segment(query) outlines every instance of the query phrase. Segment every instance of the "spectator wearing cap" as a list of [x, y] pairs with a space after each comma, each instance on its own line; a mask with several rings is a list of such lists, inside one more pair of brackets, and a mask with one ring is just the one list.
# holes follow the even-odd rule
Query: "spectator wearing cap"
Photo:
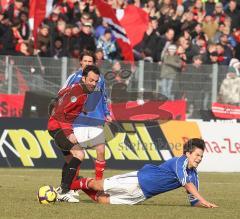
[[220, 87], [218, 101], [225, 104], [239, 105], [240, 103], [240, 78], [237, 76], [236, 69], [232, 67], [229, 67], [228, 72], [226, 75], [226, 77], [223, 81]]
[[168, 46], [167, 51], [163, 58], [163, 60], [161, 68], [161, 77], [160, 75], [161, 81], [161, 93], [170, 99], [174, 99], [174, 96], [172, 92], [172, 87], [173, 83], [176, 78], [177, 74], [180, 73], [181, 69], [181, 63], [182, 63], [181, 59], [176, 53], [177, 49], [176, 45], [172, 44]]
[[229, 67], [231, 67], [235, 68], [238, 78], [240, 75], [240, 61], [238, 59], [234, 58], [233, 58], [230, 60]]
[[110, 29], [106, 29], [104, 34], [97, 42], [97, 48], [102, 48], [105, 60], [114, 60], [116, 56], [116, 53], [117, 49], [114, 41], [112, 41], [112, 33]]
[[85, 50], [89, 50], [90, 51], [95, 52], [96, 49], [95, 40], [93, 36], [92, 30], [92, 26], [91, 22], [86, 22], [82, 24], [82, 27], [79, 35], [79, 39], [78, 43], [80, 47], [81, 52]]

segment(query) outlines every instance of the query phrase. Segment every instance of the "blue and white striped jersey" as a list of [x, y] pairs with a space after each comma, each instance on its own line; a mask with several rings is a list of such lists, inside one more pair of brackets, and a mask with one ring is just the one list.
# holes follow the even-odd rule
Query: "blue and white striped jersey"
[[[146, 198], [149, 198], [156, 195], [172, 190], [176, 189], [183, 186], [187, 183], [191, 182], [195, 185], [198, 190], [199, 188], [199, 183], [198, 176], [197, 172], [195, 168], [189, 169], [187, 168], [188, 162], [188, 158], [184, 155], [180, 157], [175, 157], [158, 166], [156, 165], [148, 164], [138, 171], [138, 178], [140, 186]], [[199, 201], [192, 195], [188, 194], [189, 200], [192, 206]]]

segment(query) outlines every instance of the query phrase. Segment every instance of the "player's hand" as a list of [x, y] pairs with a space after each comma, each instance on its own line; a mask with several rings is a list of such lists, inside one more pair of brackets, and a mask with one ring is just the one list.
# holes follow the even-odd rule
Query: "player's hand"
[[67, 137], [70, 142], [74, 144], [77, 144], [78, 143], [77, 139], [73, 133], [71, 134]]
[[199, 204], [203, 207], [208, 208], [217, 208], [218, 206], [213, 203], [211, 203], [207, 201], [203, 201]]
[[112, 122], [112, 117], [109, 115], [107, 115], [106, 118], [106, 122], [108, 123]]

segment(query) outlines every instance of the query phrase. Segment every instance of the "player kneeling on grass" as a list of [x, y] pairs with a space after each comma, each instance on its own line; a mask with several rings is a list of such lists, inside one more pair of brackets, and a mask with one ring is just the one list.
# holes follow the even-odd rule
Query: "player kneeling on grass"
[[[214, 208], [218, 206], [205, 200], [198, 192], [199, 185], [198, 176], [196, 168], [197, 168], [202, 159], [205, 147], [205, 143], [202, 139], [194, 138], [185, 143], [183, 148], [184, 152], [183, 156], [173, 158], [158, 166], [157, 165], [147, 164], [137, 171], [125, 174], [113, 176], [104, 180], [95, 180], [91, 178], [82, 178], [75, 181], [71, 184], [71, 189], [89, 189], [91, 193], [90, 197], [94, 200], [100, 203], [115, 204], [126, 204], [131, 205], [136, 204], [159, 194], [176, 189], [183, 186], [187, 191], [190, 203], [193, 206], [199, 207]], [[104, 191], [99, 194], [98, 191]]]

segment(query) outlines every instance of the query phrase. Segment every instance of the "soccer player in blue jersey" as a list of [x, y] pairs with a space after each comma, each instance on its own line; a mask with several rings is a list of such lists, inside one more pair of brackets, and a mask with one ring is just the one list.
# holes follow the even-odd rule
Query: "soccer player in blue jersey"
[[[74, 128], [74, 134], [78, 142], [82, 148], [87, 148], [94, 147], [96, 150], [97, 158], [95, 162], [95, 179], [102, 179], [105, 166], [105, 145], [104, 126], [105, 122], [111, 122], [112, 120], [108, 106], [107, 99], [107, 94], [103, 75], [100, 75], [100, 78], [94, 92], [88, 95], [88, 98], [85, 104], [85, 113], [80, 113], [76, 119], [73, 124]], [[82, 77], [82, 70], [88, 65], [95, 64], [95, 58], [94, 54], [88, 51], [84, 51], [81, 55], [80, 59], [81, 67], [78, 71], [69, 76], [63, 88], [70, 86], [75, 83], [79, 83]]]
[[[137, 171], [125, 174], [113, 176], [104, 180], [96, 180], [89, 178], [82, 178], [77, 180], [72, 183], [71, 188], [89, 189], [96, 192], [94, 197], [92, 194], [91, 198], [99, 203], [116, 204], [126, 204], [131, 205], [136, 204], [159, 194], [182, 187], [186, 189], [191, 206], [199, 207], [214, 208], [218, 206], [205, 200], [198, 191], [199, 185], [198, 176], [196, 168], [197, 168], [202, 159], [205, 147], [205, 143], [202, 139], [194, 138], [184, 144], [183, 149], [183, 155], [179, 157], [175, 157], [158, 166], [157, 165], [147, 164]], [[105, 192], [98, 195], [97, 191], [102, 191]]]

